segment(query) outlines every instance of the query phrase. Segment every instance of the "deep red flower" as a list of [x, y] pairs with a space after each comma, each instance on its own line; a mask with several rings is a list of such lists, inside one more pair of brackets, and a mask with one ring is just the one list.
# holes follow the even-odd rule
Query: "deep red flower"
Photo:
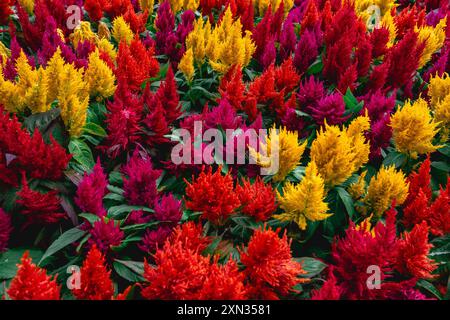
[[158, 195], [156, 184], [156, 182], [162, 171], [154, 169], [149, 155], [141, 155], [137, 149], [136, 149], [126, 165], [123, 168], [124, 177], [123, 182], [124, 195], [130, 205], [139, 205], [153, 207]]
[[10, 236], [11, 231], [13, 230], [10, 217], [4, 210], [0, 208], [0, 253], [2, 253], [7, 247]]
[[386, 214], [386, 224], [378, 222], [372, 231], [367, 231], [365, 225], [357, 229], [352, 222], [345, 233], [345, 237], [338, 239], [332, 246], [332, 251], [331, 255], [334, 263], [334, 274], [338, 280], [338, 284], [342, 289], [342, 297], [346, 299], [376, 299], [380, 293], [379, 290], [370, 290], [366, 283], [368, 276], [367, 270], [369, 266], [374, 265], [380, 267], [381, 290], [384, 290], [385, 280], [388, 276], [388, 273], [392, 272], [395, 260], [395, 249], [397, 245], [395, 218], [396, 214], [395, 210], [391, 209]]
[[212, 167], [208, 167], [207, 171], [203, 170], [197, 178], [193, 178], [192, 184], [186, 181], [187, 185], [186, 190], [186, 208], [195, 211], [202, 212], [202, 218], [210, 221], [215, 224], [220, 225], [224, 223], [229, 216], [233, 214], [235, 210], [240, 204], [239, 199], [233, 188], [233, 179], [229, 173], [224, 176], [222, 176], [220, 167], [215, 173], [212, 173]]
[[157, 248], [162, 246], [162, 245], [172, 232], [172, 227], [165, 225], [160, 225], [157, 229], [153, 230], [147, 230], [144, 235], [140, 244], [138, 244], [139, 249], [147, 253], [153, 253]]
[[441, 236], [450, 233], [450, 177], [447, 181], [447, 185], [446, 189], [441, 188], [439, 196], [435, 199], [434, 203], [430, 206], [430, 215], [428, 220], [430, 227], [431, 231], [434, 235]]
[[408, 196], [404, 204], [405, 207], [409, 205], [418, 195], [421, 189], [425, 196], [429, 201], [432, 196], [432, 192], [430, 184], [431, 177], [430, 173], [431, 167], [431, 161], [429, 155], [421, 165], [418, 171], [410, 174], [407, 179], [409, 183], [409, 189]]
[[105, 258], [101, 251], [97, 249], [97, 245], [93, 245], [87, 255], [80, 270], [80, 289], [73, 289], [72, 292], [77, 299], [82, 300], [111, 300], [114, 294], [114, 286], [110, 277], [111, 271], [106, 266]]
[[45, 269], [41, 269], [33, 263], [27, 250], [21, 258], [21, 262], [18, 266], [17, 274], [15, 276], [12, 280], [9, 288], [7, 291], [8, 296], [13, 300], [60, 300], [60, 288], [56, 281], [56, 277], [52, 279], [52, 277], [47, 274]]
[[64, 212], [61, 206], [57, 191], [50, 191], [46, 193], [42, 193], [38, 191], [32, 190], [29, 186], [25, 176], [23, 176], [22, 183], [22, 189], [17, 193], [18, 197], [17, 203], [22, 207], [20, 213], [25, 216], [27, 221], [25, 226], [36, 223], [43, 224], [51, 224], [56, 223], [63, 219], [67, 219], [67, 215]]
[[46, 144], [40, 132], [36, 129], [32, 136], [24, 129], [22, 129], [21, 124], [14, 115], [11, 119], [8, 114], [4, 112], [3, 108], [0, 108], [0, 148], [4, 154], [8, 154], [12, 160], [9, 162], [8, 167], [12, 169], [25, 170], [31, 178], [57, 180], [61, 178], [66, 167], [71, 157], [62, 146], [61, 146], [50, 136], [50, 144]]
[[290, 247], [291, 241], [289, 241], [285, 232], [281, 239], [278, 235], [279, 230], [274, 231], [269, 229], [260, 228], [254, 232], [248, 244], [247, 249], [241, 250], [241, 262], [245, 267], [244, 272], [248, 279], [250, 290], [250, 298], [256, 299], [260, 298], [267, 299], [278, 299], [279, 295], [285, 296], [292, 292], [295, 285], [305, 281], [297, 277], [305, 272], [300, 264], [292, 259]]
[[341, 296], [342, 292], [342, 290], [337, 284], [337, 280], [333, 272], [333, 266], [330, 266], [329, 269], [328, 277], [327, 279], [320, 289], [314, 290], [312, 291], [311, 295], [311, 299], [314, 300], [339, 300]]
[[96, 164], [90, 174], [85, 173], [84, 178], [78, 186], [75, 199], [75, 202], [77, 205], [83, 212], [95, 214], [101, 217], [106, 216], [106, 211], [103, 205], [103, 198], [107, 192], [107, 187], [108, 183], [107, 178], [101, 166], [100, 159], [98, 159]]
[[11, 3], [12, 5], [12, 0], [5, 0], [0, 3], [0, 25], [6, 25], [8, 21], [9, 15], [11, 15], [13, 13], [10, 7]]
[[411, 232], [405, 232], [403, 238], [398, 241], [396, 268], [400, 273], [418, 278], [432, 278], [431, 274], [437, 266], [434, 261], [428, 258], [429, 250], [433, 247], [428, 241], [428, 226], [425, 221], [414, 226]]
[[236, 193], [237, 193], [242, 206], [242, 212], [247, 215], [255, 218], [256, 221], [266, 221], [277, 209], [275, 192], [270, 184], [265, 184], [260, 177], [257, 177], [254, 183], [252, 184], [249, 179], [242, 179], [242, 185], [236, 185]]
[[100, 20], [103, 16], [103, 8], [104, 8], [106, 4], [104, 0], [85, 0], [84, 3], [84, 8], [87, 12], [91, 20], [96, 22]]
[[163, 195], [160, 200], [155, 202], [154, 209], [154, 218], [159, 221], [169, 224], [173, 226], [177, 225], [181, 219], [182, 216], [181, 201], [176, 199], [172, 194], [167, 195]]
[[106, 253], [114, 246], [119, 246], [124, 238], [124, 233], [120, 229], [119, 225], [112, 219], [107, 221], [106, 218], [104, 218], [95, 222], [93, 226], [89, 231], [91, 235], [88, 242], [90, 246], [96, 245], [98, 249], [104, 253]]

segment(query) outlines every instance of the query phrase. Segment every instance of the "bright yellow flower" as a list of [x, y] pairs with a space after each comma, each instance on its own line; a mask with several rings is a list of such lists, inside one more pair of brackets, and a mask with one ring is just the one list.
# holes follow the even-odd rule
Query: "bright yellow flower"
[[[197, 9], [199, 5], [200, 1], [198, 0], [169, 0], [170, 5], [172, 10], [172, 12], [176, 13], [182, 10], [191, 10], [195, 12]], [[159, 2], [160, 4], [165, 1], [161, 0]]]
[[324, 201], [326, 195], [324, 187], [324, 182], [321, 176], [318, 174], [317, 167], [313, 161], [311, 161], [306, 168], [305, 175], [300, 183], [295, 185], [289, 182], [286, 183], [283, 189], [283, 195], [277, 192], [277, 196], [281, 209], [283, 209], [284, 213], [273, 216], [277, 219], [283, 221], [292, 221], [298, 224], [300, 229], [305, 230], [307, 225], [307, 220], [314, 221], [320, 221], [328, 218], [332, 214], [327, 214], [328, 206]]
[[394, 21], [394, 18], [390, 12], [389, 10], [383, 17], [381, 21], [382, 26], [386, 27], [388, 29], [389, 33], [389, 40], [387, 44], [388, 48], [394, 45], [397, 34], [397, 28]]
[[34, 11], [35, 1], [33, 0], [18, 0], [19, 4], [26, 10], [28, 14], [33, 15]]
[[373, 216], [372, 213], [371, 215], [358, 224], [355, 229], [359, 231], [363, 231], [366, 233], [372, 234], [370, 235], [373, 237], [375, 237], [375, 231], [372, 227], [371, 221]]
[[151, 15], [153, 13], [154, 7], [154, 0], [139, 0], [139, 2], [140, 6], [143, 11], [147, 10], [149, 15]]
[[445, 99], [444, 99], [437, 104], [434, 111], [434, 115], [435, 121], [439, 122], [439, 126], [441, 129], [441, 141], [444, 142], [448, 140], [448, 136], [450, 132], [450, 94], [448, 94]]
[[[367, 21], [371, 15], [379, 13], [379, 19], [385, 16], [386, 13], [389, 13], [392, 8], [396, 7], [395, 0], [355, 0], [351, 1], [354, 5], [356, 14], [361, 17], [364, 22], [368, 22]], [[348, 2], [348, 0], [342, 0], [342, 3]]]
[[124, 19], [122, 16], [120, 16], [115, 18], [112, 24], [112, 35], [118, 44], [119, 43], [123, 41], [127, 44], [130, 44], [134, 37], [134, 36], [133, 32], [128, 24]]
[[264, 16], [265, 13], [269, 7], [270, 5], [273, 13], [274, 12], [278, 9], [282, 2], [284, 3], [284, 7], [285, 17], [292, 8], [294, 4], [294, 0], [254, 0], [253, 2], [254, 4], [255, 14], [259, 16]]
[[0, 40], [0, 66], [2, 62], [5, 63], [8, 58], [9, 58], [11, 54], [10, 49], [8, 49]]
[[66, 63], [62, 57], [60, 49], [58, 49], [50, 60], [46, 69], [45, 69], [48, 79], [52, 79], [49, 83], [49, 101], [58, 100], [58, 105], [61, 110], [61, 116], [71, 136], [79, 136], [86, 121], [87, 112], [89, 101], [89, 96], [88, 85], [84, 82], [82, 69], [76, 69], [74, 65]]
[[428, 89], [428, 94], [430, 95], [431, 99], [431, 107], [434, 109], [440, 101], [446, 98], [450, 93], [450, 78], [448, 74], [444, 73], [442, 77], [436, 76], [430, 78]]
[[426, 101], [420, 98], [416, 101], [412, 105], [410, 101], [406, 101], [403, 107], [398, 109], [391, 118], [391, 126], [393, 130], [393, 139], [397, 150], [403, 153], [408, 154], [414, 158], [419, 154], [424, 154], [435, 151], [439, 146], [432, 145], [432, 140], [438, 131], [437, 126], [430, 114], [430, 110]]
[[210, 32], [211, 28], [209, 21], [205, 24], [203, 19], [198, 19], [194, 22], [193, 29], [189, 34], [186, 39], [186, 47], [193, 52], [193, 56], [196, 62], [200, 64], [203, 62], [206, 52], [206, 44], [207, 36]]
[[326, 184], [332, 186], [340, 184], [346, 180], [363, 165], [367, 162], [370, 149], [369, 143], [365, 141], [363, 132], [369, 129], [370, 125], [368, 116], [360, 117], [356, 118], [349, 126], [348, 129], [341, 129], [337, 126], [330, 126], [326, 124], [325, 127], [320, 129], [316, 138], [311, 145], [311, 159], [317, 164], [319, 172], [324, 179]]
[[27, 58], [23, 51], [22, 51], [16, 62], [17, 74], [18, 78], [17, 85], [18, 91], [20, 98], [20, 103], [17, 107], [18, 110], [22, 110], [26, 107], [34, 113], [47, 111], [49, 108], [49, 104], [47, 103], [48, 87], [48, 79], [42, 70], [35, 70], [30, 66]]
[[70, 35], [70, 39], [75, 48], [77, 48], [78, 44], [83, 41], [88, 40], [91, 42], [95, 43], [97, 39], [97, 35], [91, 30], [91, 27], [90, 22], [86, 21], [81, 21], [81, 23], [75, 28], [73, 33]]
[[[298, 133], [289, 131], [284, 127], [277, 129], [274, 127], [270, 129], [265, 143], [260, 144], [261, 153], [257, 153], [254, 149], [250, 148], [250, 154], [256, 161], [259, 166], [266, 168], [270, 167], [278, 169], [277, 172], [274, 172], [273, 181], [278, 182], [283, 181], [288, 174], [297, 167], [304, 152], [307, 144], [306, 140], [302, 145], [298, 141]], [[278, 167], [272, 162], [277, 160], [278, 156]]]
[[13, 83], [5, 79], [0, 67], [0, 104], [4, 106], [7, 111], [11, 112], [15, 112], [20, 111], [21, 106], [21, 98], [18, 87]]
[[183, 56], [178, 66], [178, 68], [184, 75], [188, 82], [191, 82], [192, 79], [195, 71], [194, 68], [194, 57], [192, 49], [188, 49], [184, 55]]
[[186, 50], [192, 49], [195, 63], [201, 65], [206, 57], [212, 68], [220, 73], [226, 73], [232, 65], [238, 65], [244, 67], [248, 65], [256, 48], [254, 43], [251, 38], [251, 32], [246, 31], [244, 36], [242, 36], [242, 25], [239, 19], [233, 21], [232, 13], [229, 6], [224, 14], [220, 23], [216, 27], [212, 29], [209, 21], [204, 22], [202, 17], [197, 20], [194, 24], [194, 28], [186, 39]]
[[97, 46], [99, 50], [108, 54], [108, 56], [113, 60], [111, 61], [115, 61], [117, 56], [117, 52], [112, 43], [110, 42], [105, 38], [103, 38], [97, 42]]
[[395, 166], [387, 167], [383, 167], [379, 170], [375, 177], [372, 177], [367, 190], [367, 194], [364, 201], [374, 213], [376, 217], [380, 217], [391, 205], [394, 199], [397, 205], [401, 205], [405, 201], [408, 194], [409, 185], [406, 181], [405, 175], [400, 171], [396, 171]]
[[418, 34], [419, 41], [427, 43], [419, 61], [419, 68], [423, 67], [425, 64], [431, 60], [432, 54], [439, 50], [443, 47], [446, 37], [445, 29], [446, 29], [447, 18], [442, 18], [436, 27], [428, 26], [424, 26], [420, 28], [415, 27]]
[[89, 63], [85, 73], [84, 78], [87, 84], [91, 96], [99, 96], [104, 98], [108, 98], [114, 94], [116, 88], [115, 83], [116, 78], [112, 70], [108, 66], [100, 57], [98, 49], [89, 55]]
[[80, 135], [85, 124], [86, 123], [87, 111], [89, 103], [89, 97], [87, 85], [83, 80], [83, 72], [77, 69], [71, 64], [65, 64], [64, 71], [60, 76], [60, 86], [58, 89], [57, 99], [61, 110], [61, 116], [70, 135], [75, 137]]

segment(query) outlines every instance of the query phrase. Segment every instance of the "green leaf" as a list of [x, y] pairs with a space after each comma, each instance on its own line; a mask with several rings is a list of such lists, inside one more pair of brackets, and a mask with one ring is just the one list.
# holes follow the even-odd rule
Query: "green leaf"
[[97, 215], [89, 213], [82, 213], [78, 215], [80, 216], [79, 217], [85, 218], [88, 222], [92, 225], [96, 222], [100, 220], [100, 217]]
[[336, 187], [339, 197], [343, 203], [350, 218], [354, 218], [353, 217], [355, 213], [353, 201], [352, 197], [350, 195], [344, 188], [340, 187]]
[[394, 165], [397, 168], [401, 167], [405, 161], [406, 161], [407, 157], [405, 154], [394, 151], [387, 154], [387, 155], [383, 161], [383, 165], [386, 166], [390, 166]]
[[423, 289], [434, 295], [437, 299], [442, 300], [443, 298], [440, 292], [433, 284], [426, 280], [422, 279], [421, 279], [416, 282], [417, 287], [418, 287]]
[[7, 251], [1, 254], [0, 255], [0, 279], [12, 279], [16, 275], [17, 269], [17, 264], [19, 264], [21, 258], [25, 252], [25, 251], [29, 251], [29, 256], [35, 261], [39, 260], [42, 256], [43, 252], [41, 250], [21, 248], [15, 248]]
[[141, 262], [131, 261], [127, 261], [115, 259], [113, 263], [114, 270], [116, 271], [118, 275], [127, 280], [131, 282], [141, 282], [146, 280], [143, 276], [144, 270], [144, 264]]
[[309, 257], [304, 257], [300, 258], [294, 258], [294, 260], [302, 264], [302, 268], [305, 272], [306, 270], [306, 274], [299, 275], [302, 277], [309, 278], [311, 278], [321, 273], [327, 266], [326, 264], [321, 261], [320, 260]]
[[450, 172], [450, 166], [447, 162], [439, 161], [435, 161], [431, 163], [431, 166], [441, 171], [448, 172]]
[[83, 141], [79, 139], [72, 139], [70, 142], [68, 147], [69, 151], [72, 155], [74, 160], [76, 160], [85, 170], [86, 171], [91, 171], [95, 164], [95, 163], [91, 150], [87, 144]]
[[105, 136], [106, 138], [107, 134], [105, 130], [99, 125], [93, 122], [90, 122], [86, 124], [83, 129], [83, 133], [92, 135], [104, 138]]
[[152, 227], [157, 225], [161, 223], [161, 221], [152, 221], [154, 222], [147, 223], [130, 225], [122, 227], [121, 229], [124, 231], [135, 231], [144, 230]]
[[69, 230], [68, 230], [59, 236], [48, 248], [40, 260], [38, 264], [41, 264], [44, 260], [65, 247], [73, 243], [78, 240], [85, 235], [87, 231], [81, 230], [76, 227]]
[[323, 69], [323, 63], [320, 55], [315, 62], [308, 68], [306, 72], [308, 75], [312, 75], [320, 73]]
[[113, 219], [118, 219], [123, 216], [124, 213], [127, 214], [133, 211], [144, 210], [142, 211], [151, 212], [155, 212], [151, 209], [146, 207], [140, 206], [132, 206], [124, 204], [116, 206], [114, 206], [108, 209], [108, 217], [115, 218]]

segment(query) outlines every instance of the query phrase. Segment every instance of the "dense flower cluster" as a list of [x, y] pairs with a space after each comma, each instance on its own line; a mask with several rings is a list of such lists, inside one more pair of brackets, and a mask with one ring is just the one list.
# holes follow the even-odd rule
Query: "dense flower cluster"
[[[444, 0], [54, 0], [2, 0], [0, 10], [0, 269], [0, 299], [26, 300], [223, 299], [448, 299], [450, 219], [450, 2]], [[66, 274], [66, 266], [71, 266], [73, 274]]]

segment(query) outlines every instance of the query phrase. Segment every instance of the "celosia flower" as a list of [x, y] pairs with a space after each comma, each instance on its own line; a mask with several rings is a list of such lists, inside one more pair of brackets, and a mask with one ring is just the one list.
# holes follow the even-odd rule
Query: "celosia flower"
[[391, 126], [393, 130], [393, 138], [397, 151], [408, 154], [415, 159], [419, 154], [424, 154], [435, 151], [438, 147], [432, 144], [432, 140], [438, 131], [437, 126], [430, 114], [430, 110], [426, 101], [420, 98], [412, 104], [409, 100], [391, 116]]
[[147, 230], [144, 235], [142, 239], [142, 243], [138, 244], [139, 249], [147, 253], [154, 253], [157, 248], [162, 247], [162, 245], [170, 235], [172, 232], [172, 228], [165, 225], [161, 225], [155, 230]]
[[75, 199], [75, 202], [77, 205], [83, 212], [95, 214], [100, 217], [104, 217], [106, 215], [106, 211], [103, 205], [103, 197], [106, 195], [108, 182], [105, 174], [101, 166], [100, 159], [98, 159], [96, 164], [90, 174], [85, 173], [84, 177], [78, 186]]
[[312, 291], [311, 296], [311, 300], [339, 300], [341, 296], [343, 290], [337, 285], [337, 280], [334, 274], [334, 268], [335, 267], [331, 266], [329, 268], [328, 277], [320, 289], [314, 290]]
[[400, 171], [396, 171], [395, 166], [385, 167], [383, 166], [370, 181], [367, 191], [367, 195], [364, 199], [365, 203], [371, 208], [376, 216], [380, 217], [389, 207], [394, 199], [399, 206], [407, 199], [409, 183], [406, 180], [405, 175]]
[[311, 76], [306, 80], [300, 84], [299, 91], [297, 95], [298, 103], [301, 109], [310, 114], [312, 109], [316, 107], [320, 99], [322, 99], [325, 95], [325, 89], [323, 83]]
[[156, 182], [162, 172], [154, 169], [149, 155], [142, 156], [137, 149], [136, 149], [126, 165], [123, 167], [124, 179], [124, 195], [130, 204], [135, 205], [144, 205], [150, 207], [154, 204], [158, 194]]
[[246, 298], [245, 289], [243, 282], [243, 274], [239, 273], [236, 265], [233, 261], [229, 262], [225, 265], [218, 265], [217, 258], [212, 261], [209, 256], [201, 256], [198, 249], [184, 244], [187, 243], [178, 237], [168, 239], [162, 248], [157, 250], [154, 256], [155, 266], [152, 266], [145, 262], [144, 269], [144, 276], [148, 283], [141, 291], [142, 296], [147, 299], [161, 299], [165, 300], [184, 299], [242, 299]]
[[115, 18], [112, 23], [112, 31], [111, 33], [117, 43], [125, 42], [128, 46], [134, 38], [134, 34], [129, 25], [124, 19], [121, 15], [120, 17]]
[[[289, 173], [297, 167], [305, 150], [307, 142], [305, 141], [302, 145], [298, 141], [298, 133], [289, 131], [284, 127], [277, 129], [274, 127], [270, 129], [265, 142], [261, 143], [259, 152], [251, 148], [250, 149], [251, 156], [255, 159], [258, 165], [265, 168], [270, 168], [270, 174], [273, 174], [273, 181], [278, 182], [283, 181]], [[274, 161], [278, 161], [278, 167]], [[272, 168], [275, 164], [276, 168]]]
[[318, 173], [316, 164], [312, 160], [306, 168], [305, 175], [299, 184], [294, 185], [288, 181], [283, 188], [283, 195], [277, 193], [278, 200], [281, 208], [285, 212], [275, 216], [275, 218], [284, 221], [291, 221], [296, 222], [300, 229], [306, 230], [307, 220], [314, 221], [320, 221], [328, 218], [332, 214], [327, 214], [328, 206], [324, 201], [326, 194], [324, 187], [324, 182], [322, 178]]
[[[338, 284], [341, 289], [341, 298], [348, 299], [374, 299], [384, 294], [385, 286], [389, 285], [385, 280], [392, 271], [395, 260], [396, 233], [395, 222], [396, 211], [392, 210], [386, 214], [386, 224], [378, 222], [372, 231], [365, 228], [358, 228], [351, 222], [349, 227], [346, 231], [345, 237], [338, 239], [333, 243], [331, 256], [334, 264], [334, 274], [338, 280]], [[367, 268], [372, 265], [379, 266], [381, 273], [380, 275], [381, 285], [381, 290], [370, 290], [367, 285]]]
[[9, 17], [9, 15], [13, 13], [10, 7], [11, 3], [12, 5], [12, 0], [5, 0], [7, 1], [2, 1], [0, 5], [0, 23], [1, 25], [5, 25], [6, 24]]
[[18, 197], [17, 203], [23, 208], [19, 212], [27, 218], [26, 226], [34, 223], [49, 224], [56, 223], [63, 219], [67, 218], [67, 216], [63, 211], [61, 207], [60, 200], [57, 196], [59, 192], [55, 191], [51, 191], [47, 193], [43, 193], [32, 190], [29, 186], [24, 174], [22, 181], [22, 189], [17, 193]]
[[241, 254], [241, 262], [245, 267], [244, 272], [248, 280], [250, 288], [250, 298], [255, 299], [261, 298], [266, 299], [277, 299], [281, 296], [285, 296], [292, 292], [295, 285], [307, 281], [297, 277], [305, 272], [300, 264], [292, 259], [290, 247], [290, 243], [285, 232], [281, 239], [278, 235], [279, 230], [274, 231], [270, 229], [259, 228], [255, 231], [250, 240], [246, 249], [242, 249]]
[[441, 188], [439, 195], [431, 206], [430, 209], [429, 223], [432, 234], [439, 236], [442, 236], [450, 232], [450, 182], [449, 184], [450, 179], [448, 179], [446, 189]]
[[438, 103], [445, 99], [450, 93], [450, 79], [449, 74], [445, 73], [441, 76], [435, 76], [430, 78], [429, 83], [428, 90], [428, 94], [431, 98], [430, 102], [433, 109], [438, 105]]
[[426, 26], [420, 27], [415, 30], [418, 34], [419, 41], [426, 43], [425, 47], [420, 57], [419, 68], [423, 67], [427, 62], [431, 60], [432, 54], [440, 49], [444, 44], [446, 37], [445, 33], [445, 29], [447, 21], [447, 18], [443, 18], [435, 27]]
[[106, 253], [114, 246], [118, 246], [121, 244], [124, 234], [120, 229], [119, 225], [113, 220], [107, 220], [105, 217], [100, 220], [95, 222], [90, 231], [91, 236], [88, 242], [90, 246], [96, 245], [101, 252]]
[[311, 108], [312, 116], [315, 121], [319, 126], [323, 126], [326, 120], [326, 123], [331, 125], [342, 124], [348, 117], [344, 117], [345, 109], [345, 104], [342, 95], [339, 93], [335, 93], [324, 97], [317, 102], [317, 106]]
[[[204, 168], [198, 177], [192, 179], [192, 183], [186, 181], [187, 185], [186, 190], [186, 208], [195, 211], [202, 212], [202, 217], [218, 225], [224, 224], [228, 217], [233, 214], [240, 204], [239, 198], [233, 189], [233, 181], [232, 177], [229, 173], [224, 176], [222, 176], [220, 167], [215, 173], [212, 173], [212, 167], [208, 167], [205, 172]], [[208, 199], [208, 201], [204, 201], [204, 199]]]
[[194, 60], [192, 48], [189, 48], [183, 56], [178, 66], [178, 69], [183, 73], [185, 77], [188, 82], [191, 82], [195, 71], [194, 69], [194, 65], [193, 58]]
[[176, 199], [172, 194], [167, 195], [163, 195], [160, 200], [155, 202], [154, 209], [154, 214], [153, 216], [156, 220], [167, 223], [174, 226], [181, 220], [182, 214], [181, 205], [181, 201]]
[[11, 219], [9, 215], [2, 209], [0, 207], [0, 253], [2, 253], [7, 247], [10, 236], [10, 234], [13, 229], [11, 223]]
[[428, 243], [428, 226], [426, 222], [421, 222], [423, 223], [415, 225], [412, 231], [408, 233], [405, 233], [403, 238], [398, 241], [397, 255], [398, 253], [396, 267], [400, 273], [418, 278], [432, 278], [431, 272], [438, 267], [432, 260], [428, 258], [429, 251], [433, 246]]
[[111, 69], [107, 65], [100, 57], [100, 52], [97, 50], [89, 55], [89, 64], [87, 69], [84, 75], [84, 78], [87, 83], [89, 90], [91, 96], [99, 96], [104, 98], [108, 98], [114, 94], [116, 88], [115, 84], [115, 77]]
[[261, 178], [257, 177], [253, 184], [247, 179], [242, 179], [242, 185], [236, 185], [236, 191], [242, 206], [242, 213], [249, 216], [254, 217], [256, 221], [266, 221], [274, 213], [277, 208], [275, 192], [270, 184], [265, 184]]
[[16, 168], [20, 170], [25, 170], [31, 178], [57, 180], [61, 178], [66, 167], [71, 157], [64, 148], [59, 145], [51, 136], [50, 139], [51, 144], [46, 144], [39, 130], [35, 130], [34, 134], [31, 136], [26, 130], [22, 129], [21, 124], [14, 115], [11, 119], [0, 106], [0, 148], [3, 153], [7, 153], [14, 156], [13, 160], [9, 163], [9, 168]]
[[89, 251], [80, 270], [80, 288], [72, 289], [72, 292], [77, 299], [82, 300], [111, 300], [114, 293], [114, 286], [110, 277], [111, 271], [107, 269], [105, 258], [101, 251], [98, 250], [95, 244], [94, 244]]
[[369, 129], [369, 119], [366, 115], [365, 117], [359, 117], [352, 121], [348, 128], [340, 130], [337, 126], [329, 126], [325, 123], [325, 128], [320, 129], [316, 138], [311, 145], [311, 160], [315, 162], [318, 168], [318, 172], [324, 180], [327, 185], [337, 185], [345, 181], [354, 172], [367, 162], [370, 148], [363, 135], [364, 131]]
[[27, 250], [22, 257], [16, 275], [11, 281], [11, 283], [7, 292], [8, 296], [13, 300], [60, 300], [60, 286], [56, 283], [56, 278], [52, 278], [51, 276], [47, 275], [46, 270], [40, 268], [34, 264], [33, 264]]

